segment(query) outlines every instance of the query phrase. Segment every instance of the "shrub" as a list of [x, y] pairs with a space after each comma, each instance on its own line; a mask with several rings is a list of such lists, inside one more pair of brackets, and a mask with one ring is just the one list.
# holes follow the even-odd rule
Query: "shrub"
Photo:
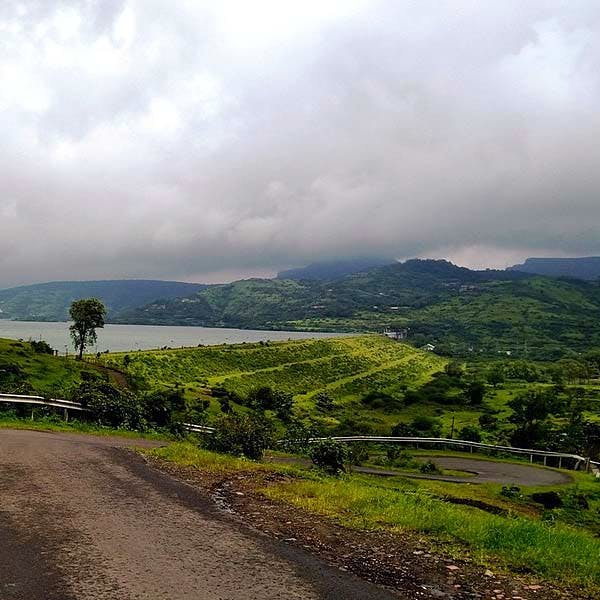
[[318, 467], [331, 474], [338, 474], [346, 470], [345, 466], [348, 459], [348, 450], [347, 446], [331, 439], [327, 439], [316, 443], [311, 446], [310, 453], [310, 457], [313, 463]]
[[333, 400], [329, 394], [324, 391], [322, 391], [315, 395], [315, 401], [317, 409], [323, 412], [328, 412], [332, 411], [335, 407]]
[[185, 409], [185, 403], [182, 391], [178, 388], [168, 390], [151, 392], [144, 397], [144, 416], [151, 424], [157, 427], [164, 427], [171, 426], [176, 419]]
[[266, 448], [270, 446], [273, 440], [273, 428], [271, 423], [264, 415], [232, 413], [220, 416], [216, 421], [214, 434], [208, 438], [207, 443], [209, 449], [216, 451], [257, 460], [261, 459]]
[[435, 474], [441, 472], [439, 468], [436, 463], [430, 460], [428, 460], [419, 466], [419, 471], [424, 474]]
[[475, 426], [468, 425], [462, 428], [459, 432], [459, 439], [467, 441], [477, 442], [481, 442], [481, 433], [479, 429]]
[[38, 341], [32, 339], [30, 342], [32, 348], [35, 353], [44, 354], [54, 355], [54, 349], [46, 342], [42, 340]]
[[317, 433], [313, 423], [307, 424], [299, 420], [291, 420], [287, 426], [284, 439], [282, 441], [282, 445], [283, 449], [293, 452], [299, 452], [303, 453], [308, 451], [310, 447], [310, 439], [316, 437]]
[[421, 415], [414, 418], [411, 423], [411, 428], [415, 431], [417, 436], [428, 437], [439, 437], [441, 430], [441, 424], [437, 418], [424, 415]]
[[107, 382], [97, 381], [84, 381], [74, 392], [74, 398], [90, 411], [90, 415], [98, 424], [114, 427], [121, 427], [129, 429], [145, 429], [146, 423], [143, 414], [143, 407], [138, 397], [128, 391], [115, 387]]

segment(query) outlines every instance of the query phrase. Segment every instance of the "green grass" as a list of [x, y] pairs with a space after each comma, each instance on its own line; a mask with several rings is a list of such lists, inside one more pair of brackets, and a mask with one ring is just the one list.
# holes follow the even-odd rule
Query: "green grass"
[[[359, 530], [384, 530], [400, 535], [404, 532], [416, 532], [427, 537], [435, 548], [436, 543], [443, 542], [445, 549], [458, 557], [467, 555], [477, 562], [511, 571], [529, 572], [550, 582], [581, 586], [592, 594], [600, 592], [600, 572], [597, 558], [600, 554], [600, 539], [583, 526], [569, 525], [566, 517], [555, 511], [556, 519], [544, 520], [545, 512], [525, 498], [507, 498], [501, 495], [501, 486], [491, 484], [475, 485], [426, 480], [415, 481], [399, 477], [390, 479], [356, 474], [335, 478], [302, 468], [270, 463], [260, 463], [213, 453], [184, 443], [144, 452], [179, 465], [204, 472], [231, 475], [242, 472], [286, 472], [294, 476], [264, 486], [264, 479], [257, 480], [261, 493], [269, 498], [286, 503], [333, 520], [345, 526]], [[576, 483], [561, 488], [600, 497], [600, 485], [587, 476], [578, 473]], [[479, 508], [451, 503], [448, 498], [461, 498], [479, 501], [504, 511], [503, 517]], [[522, 490], [526, 496], [538, 488]]]
[[115, 436], [136, 439], [144, 439], [169, 441], [172, 437], [164, 433], [131, 431], [126, 429], [116, 429], [79, 421], [75, 420], [71, 421], [62, 421], [58, 416], [41, 417], [37, 417], [32, 420], [28, 418], [19, 418], [9, 413], [0, 413], [0, 428], [10, 429], [61, 432], [81, 433], [105, 436]]
[[455, 543], [462, 548], [467, 548], [471, 557], [483, 562], [494, 560], [511, 569], [532, 571], [543, 578], [573, 583], [600, 590], [600, 575], [597, 558], [600, 552], [600, 540], [588, 532], [558, 523], [553, 525], [522, 516], [502, 517], [474, 508], [454, 505], [434, 497], [422, 488], [386, 489], [355, 477], [336, 479], [327, 478], [320, 481], [296, 480], [264, 488], [263, 493], [267, 496], [334, 519], [344, 525], [357, 529], [401, 531], [416, 531], [434, 538]]
[[[93, 372], [94, 368], [82, 362], [78, 362], [72, 359], [45, 354], [35, 353], [29, 343], [6, 339], [0, 339], [0, 370], [2, 365], [16, 365], [22, 370], [32, 390], [41, 395], [52, 395], [60, 397], [61, 392], [72, 385], [81, 383], [81, 372]], [[0, 388], [0, 392], [7, 390]]]
[[[101, 357], [105, 365], [127, 371], [132, 379], [144, 390], [177, 385], [183, 388], [188, 399], [210, 398], [209, 388], [219, 386], [244, 397], [254, 388], [265, 386], [292, 393], [295, 397], [297, 415], [301, 417], [315, 417], [329, 423], [334, 424], [346, 418], [358, 418], [370, 423], [378, 430], [389, 433], [390, 427], [401, 419], [401, 415], [383, 410], [374, 411], [359, 401], [365, 394], [375, 390], [392, 395], [399, 395], [402, 387], [415, 388], [427, 381], [433, 373], [442, 370], [447, 361], [437, 356], [377, 335], [365, 335], [353, 337], [268, 343], [229, 345], [181, 349], [109, 354]], [[315, 408], [315, 395], [324, 390], [333, 397], [337, 407], [330, 415], [319, 414]], [[214, 415], [218, 410], [218, 404], [212, 399], [211, 410]]]

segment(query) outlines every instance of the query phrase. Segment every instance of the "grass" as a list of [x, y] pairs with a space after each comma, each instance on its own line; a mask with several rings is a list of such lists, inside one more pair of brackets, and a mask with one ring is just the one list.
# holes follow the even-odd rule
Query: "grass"
[[529, 570], [544, 578], [573, 583], [598, 589], [600, 582], [597, 557], [600, 552], [600, 541], [588, 532], [561, 524], [550, 524], [522, 516], [502, 517], [475, 508], [454, 505], [434, 497], [422, 488], [406, 489], [386, 489], [354, 477], [339, 479], [326, 478], [320, 481], [296, 480], [264, 488], [263, 493], [271, 498], [280, 500], [308, 511], [332, 518], [344, 525], [357, 529], [385, 529], [393, 532], [416, 531], [467, 549], [472, 558], [483, 562], [494, 560], [513, 570]]
[[[501, 495], [501, 486], [490, 484], [478, 485], [450, 483], [426, 480], [412, 481], [401, 477], [386, 479], [356, 474], [335, 478], [302, 468], [270, 463], [260, 463], [213, 453], [184, 443], [148, 451], [151, 455], [205, 472], [231, 475], [241, 472], [286, 472], [295, 476], [266, 485], [260, 479], [260, 492], [268, 498], [286, 503], [333, 520], [345, 526], [359, 530], [383, 530], [398, 534], [405, 532], [417, 532], [428, 537], [433, 543], [441, 542], [457, 556], [469, 556], [477, 562], [519, 572], [529, 572], [551, 582], [580, 586], [592, 594], [600, 592], [600, 572], [597, 558], [600, 554], [600, 539], [584, 527], [569, 525], [558, 511], [554, 520], [525, 498], [506, 498]], [[600, 485], [587, 476], [578, 473], [576, 483], [567, 488], [574, 493], [585, 492], [600, 499]], [[448, 501], [449, 497], [477, 500], [502, 510], [502, 515]], [[537, 488], [522, 490], [527, 495]]]
[[[62, 357], [57, 357], [47, 354], [36, 353], [28, 342], [6, 339], [0, 339], [0, 383], [2, 365], [14, 365], [20, 368], [32, 388], [38, 393], [44, 395], [52, 395], [60, 397], [60, 393], [67, 388], [81, 382], [82, 372], [93, 372], [97, 370], [85, 363]], [[0, 391], [5, 391], [1, 387]]]
[[173, 437], [159, 432], [145, 432], [133, 431], [125, 429], [117, 429], [99, 426], [94, 424], [75, 420], [66, 422], [55, 416], [43, 417], [37, 417], [32, 420], [28, 418], [19, 418], [9, 413], [0, 413], [0, 428], [11, 429], [62, 432], [81, 433], [105, 436], [116, 436], [134, 439], [169, 440]]
[[[402, 419], [400, 414], [382, 410], [375, 411], [361, 403], [361, 398], [370, 391], [400, 395], [403, 388], [415, 388], [428, 381], [433, 373], [442, 370], [447, 361], [437, 356], [377, 335], [364, 335], [351, 337], [266, 343], [229, 345], [182, 349], [145, 351], [102, 355], [104, 365], [126, 371], [141, 389], [178, 386], [184, 390], [187, 400], [208, 399], [211, 403], [210, 413], [218, 413], [219, 405], [210, 394], [210, 387], [221, 387], [244, 398], [253, 388], [267, 386], [294, 394], [297, 416], [314, 418], [332, 426], [347, 418], [360, 419], [370, 423], [377, 431], [389, 433], [390, 427]], [[324, 390], [335, 400], [336, 409], [327, 415], [320, 414], [315, 407], [315, 395]]]

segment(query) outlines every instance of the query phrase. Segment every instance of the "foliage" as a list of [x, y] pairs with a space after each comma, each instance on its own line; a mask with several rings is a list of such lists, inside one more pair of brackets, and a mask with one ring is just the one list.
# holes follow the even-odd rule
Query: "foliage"
[[69, 313], [71, 319], [73, 323], [69, 328], [73, 343], [78, 352], [78, 358], [81, 359], [85, 348], [95, 343], [97, 338], [96, 329], [104, 327], [104, 321], [106, 314], [106, 308], [102, 302], [95, 298], [90, 298], [73, 301]]
[[464, 427], [460, 430], [458, 435], [459, 439], [467, 441], [477, 442], [481, 442], [481, 431], [475, 426], [470, 425]]
[[98, 424], [112, 427], [143, 430], [146, 425], [143, 406], [137, 396], [130, 392], [116, 387], [107, 382], [97, 381], [85, 381], [73, 391], [73, 399], [79, 402], [90, 411], [91, 418]]
[[48, 343], [43, 340], [30, 340], [30, 345], [34, 352], [41, 354], [45, 354], [54, 355], [54, 350]]
[[349, 452], [346, 445], [331, 439], [325, 439], [313, 444], [310, 449], [310, 458], [315, 465], [325, 471], [331, 474], [338, 474], [346, 470], [346, 463], [349, 458]]
[[273, 427], [271, 422], [263, 416], [255, 413], [249, 414], [242, 414], [233, 412], [219, 417], [214, 424], [215, 432], [208, 438], [207, 443], [209, 449], [255, 460], [261, 459], [264, 452], [273, 442]]
[[321, 391], [316, 394], [315, 398], [315, 402], [317, 409], [323, 412], [328, 412], [332, 411], [335, 407], [334, 402], [330, 395], [325, 391]]
[[255, 279], [208, 287], [191, 297], [151, 303], [122, 317], [124, 321], [152, 324], [180, 324], [291, 329], [374, 331], [385, 327], [410, 328], [410, 338], [416, 347], [429, 343], [457, 357], [465, 357], [473, 354], [497, 357], [499, 352], [520, 358], [555, 359], [587, 351], [591, 345], [600, 347], [600, 323], [597, 317], [600, 306], [600, 285], [596, 282], [560, 280], [508, 271], [473, 271], [455, 266], [445, 261], [414, 260], [371, 269], [331, 281], [303, 281]]

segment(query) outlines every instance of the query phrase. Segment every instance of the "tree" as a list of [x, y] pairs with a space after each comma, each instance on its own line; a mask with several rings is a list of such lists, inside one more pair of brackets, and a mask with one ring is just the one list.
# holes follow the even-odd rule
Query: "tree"
[[310, 457], [312, 461], [316, 466], [333, 475], [336, 475], [346, 470], [346, 463], [349, 457], [348, 449], [346, 445], [331, 439], [326, 439], [313, 444], [310, 449]]
[[335, 407], [333, 400], [329, 394], [325, 391], [321, 391], [316, 395], [315, 400], [317, 409], [323, 412], [331, 412]]
[[504, 368], [502, 364], [496, 364], [487, 372], [487, 382], [495, 388], [499, 385], [505, 383], [505, 372]]
[[516, 446], [527, 447], [543, 446], [547, 444], [550, 428], [547, 419], [552, 414], [559, 414], [562, 410], [562, 403], [552, 390], [541, 389], [531, 389], [509, 401], [508, 405], [513, 410], [513, 414], [508, 419], [517, 426], [511, 437], [512, 444]]
[[472, 381], [468, 386], [465, 393], [468, 403], [472, 405], [482, 405], [486, 390], [486, 387], [484, 383], [480, 381]]
[[97, 339], [96, 328], [104, 328], [104, 321], [106, 314], [106, 308], [102, 302], [95, 298], [76, 300], [71, 305], [69, 313], [73, 323], [69, 329], [75, 347], [78, 352], [78, 359], [81, 360], [84, 351], [86, 347], [95, 343]]

